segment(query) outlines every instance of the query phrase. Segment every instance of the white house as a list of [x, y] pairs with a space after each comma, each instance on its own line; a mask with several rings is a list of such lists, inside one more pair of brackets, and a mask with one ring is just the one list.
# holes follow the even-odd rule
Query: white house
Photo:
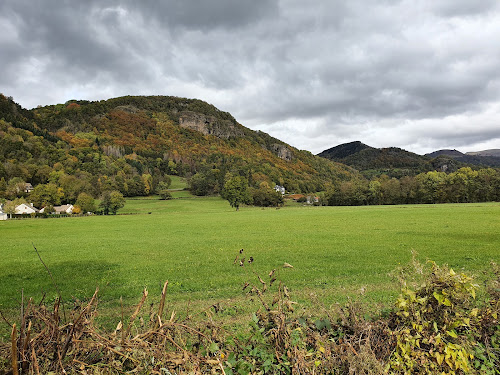
[[0, 203], [0, 221], [5, 220], [9, 219], [8, 218], [8, 214], [3, 211], [4, 207], [4, 206], [5, 205]]
[[15, 207], [15, 214], [28, 214], [37, 213], [39, 210], [34, 207], [33, 208], [33, 204], [24, 204], [24, 203]]
[[54, 206], [55, 213], [58, 214], [71, 214], [73, 211], [74, 206], [70, 204], [66, 204], [68, 205], [56, 206]]
[[29, 193], [31, 193], [34, 189], [34, 188], [31, 183], [26, 183], [24, 188], [24, 192]]
[[319, 201], [319, 197], [317, 196], [307, 196], [307, 203], [310, 204], [318, 203]]
[[279, 185], [275, 185], [274, 190], [281, 193], [283, 196], [285, 193], [285, 189], [284, 187]]

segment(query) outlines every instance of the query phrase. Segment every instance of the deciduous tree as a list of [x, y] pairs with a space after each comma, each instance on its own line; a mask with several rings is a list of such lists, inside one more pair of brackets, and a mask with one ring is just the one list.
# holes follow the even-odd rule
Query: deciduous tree
[[122, 194], [118, 191], [106, 191], [103, 195], [101, 199], [100, 208], [102, 208], [105, 215], [108, 215], [110, 212], [115, 215], [117, 211], [125, 205], [125, 200]]
[[61, 200], [64, 196], [63, 190], [56, 185], [52, 183], [47, 184], [40, 184], [36, 186], [29, 196], [30, 201], [37, 207], [42, 207], [48, 205], [61, 205]]
[[250, 204], [252, 200], [249, 190], [248, 185], [248, 181], [243, 177], [239, 176], [235, 176], [230, 178], [225, 184], [223, 189], [222, 196], [225, 199], [230, 203], [231, 207], [235, 207], [238, 212], [240, 204]]
[[93, 197], [86, 193], [83, 192], [79, 194], [77, 199], [75, 205], [79, 206], [81, 210], [81, 212], [85, 213], [90, 212], [94, 212], [96, 208], [95, 206], [95, 202]]

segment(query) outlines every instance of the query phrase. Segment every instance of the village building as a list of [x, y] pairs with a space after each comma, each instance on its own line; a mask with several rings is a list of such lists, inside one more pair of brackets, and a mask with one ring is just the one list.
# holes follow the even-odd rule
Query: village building
[[301, 194], [291, 194], [287, 197], [294, 200], [295, 201], [297, 201], [302, 198], [305, 199], [305, 195]]
[[[74, 206], [70, 204], [65, 204], [67, 205], [55, 206], [53, 207], [53, 211], [51, 212], [46, 212], [48, 213], [57, 214], [72, 214], [74, 207]], [[45, 211], [46, 211], [46, 207], [45, 207], [40, 210], [40, 213], [46, 213]]]
[[274, 190], [281, 193], [283, 196], [285, 193], [286, 192], [284, 187], [279, 185], [275, 185]]
[[307, 196], [307, 203], [310, 204], [319, 203], [319, 197], [317, 196]]
[[31, 193], [34, 189], [33, 185], [30, 183], [26, 183], [25, 185], [24, 192], [27, 193]]
[[3, 212], [3, 204], [0, 204], [0, 221], [7, 220], [8, 218], [8, 214]]
[[39, 210], [32, 205], [34, 204], [27, 204], [23, 203], [15, 207], [15, 214], [30, 214], [39, 212]]
[[70, 204], [65, 204], [67, 205], [55, 206], [54, 205], [55, 214], [70, 214], [73, 212], [74, 206]]

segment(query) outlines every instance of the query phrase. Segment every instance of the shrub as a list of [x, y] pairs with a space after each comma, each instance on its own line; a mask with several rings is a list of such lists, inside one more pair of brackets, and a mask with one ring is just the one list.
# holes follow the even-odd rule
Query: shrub
[[415, 373], [436, 373], [445, 374], [470, 373], [495, 374], [500, 365], [498, 352], [500, 333], [498, 322], [498, 299], [491, 298], [486, 305], [482, 305], [475, 296], [479, 287], [471, 277], [447, 267], [440, 267], [431, 261], [431, 270], [423, 286], [414, 290], [406, 286], [397, 300], [394, 312], [393, 330], [397, 343], [394, 353], [390, 359], [388, 367], [393, 371], [406, 374]]

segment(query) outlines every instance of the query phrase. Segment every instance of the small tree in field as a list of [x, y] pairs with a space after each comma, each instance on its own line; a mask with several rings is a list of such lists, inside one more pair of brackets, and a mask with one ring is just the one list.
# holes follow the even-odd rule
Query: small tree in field
[[248, 181], [243, 177], [239, 176], [235, 176], [230, 178], [225, 184], [223, 189], [222, 196], [225, 199], [230, 203], [231, 207], [235, 207], [238, 212], [240, 204], [249, 204], [253, 201], [248, 187]]
[[109, 192], [107, 190], [103, 195], [101, 199], [100, 208], [102, 208], [105, 215], [108, 215], [110, 212], [115, 215], [117, 211], [125, 205], [125, 200], [123, 196], [120, 192], [116, 191]]
[[75, 205], [80, 207], [81, 211], [81, 212], [85, 213], [90, 212], [94, 212], [95, 210], [95, 202], [92, 196], [84, 192], [83, 192], [79, 194]]

